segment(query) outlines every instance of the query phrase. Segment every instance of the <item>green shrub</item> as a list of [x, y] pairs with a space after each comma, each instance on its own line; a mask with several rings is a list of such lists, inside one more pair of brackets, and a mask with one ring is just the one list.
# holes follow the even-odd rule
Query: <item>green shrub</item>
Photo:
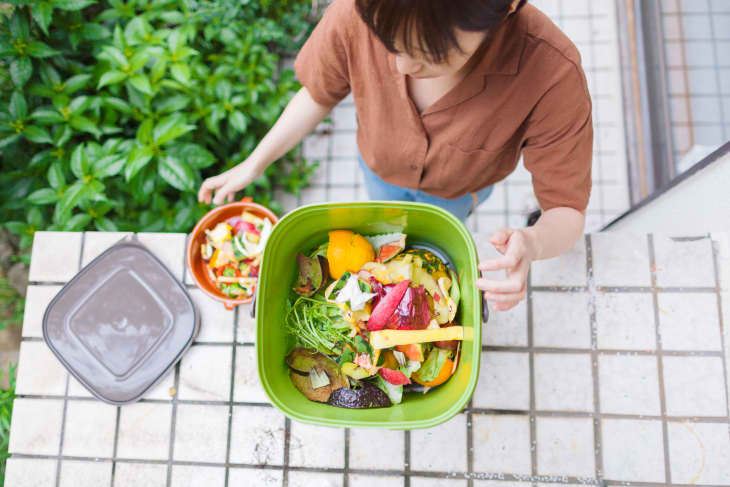
[[9, 444], [10, 424], [12, 413], [13, 403], [15, 396], [15, 389], [16, 367], [11, 362], [7, 372], [0, 369], [0, 381], [5, 373], [8, 373], [9, 385], [9, 389], [0, 389], [0, 487], [4, 484], [6, 461], [9, 456], [8, 451]]
[[[21, 236], [21, 247], [27, 247], [35, 229], [65, 230], [188, 231], [210, 207], [197, 203], [196, 193], [202, 179], [243, 161], [274, 122], [298, 86], [291, 71], [279, 71], [280, 53], [298, 49], [311, 30], [309, 0], [228, 0], [224, 1], [166, 0], [67, 0], [15, 1], [0, 17], [0, 137], [2, 168], [0, 175], [0, 223]], [[292, 151], [246, 190], [246, 194], [280, 212], [282, 207], [273, 199], [274, 187], [297, 193], [315, 168]]]

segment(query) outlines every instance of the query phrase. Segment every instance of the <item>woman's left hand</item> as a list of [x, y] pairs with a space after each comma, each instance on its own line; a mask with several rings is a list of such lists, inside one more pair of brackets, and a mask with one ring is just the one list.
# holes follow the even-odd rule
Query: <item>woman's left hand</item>
[[538, 245], [534, 234], [529, 227], [518, 229], [502, 228], [496, 231], [490, 236], [489, 241], [502, 256], [481, 261], [478, 267], [481, 271], [495, 271], [505, 269], [507, 279], [499, 280], [481, 278], [477, 280], [477, 287], [483, 291], [487, 301], [493, 302], [493, 309], [497, 311], [506, 311], [518, 304], [526, 295], [526, 281], [531, 262], [536, 259], [538, 252]]

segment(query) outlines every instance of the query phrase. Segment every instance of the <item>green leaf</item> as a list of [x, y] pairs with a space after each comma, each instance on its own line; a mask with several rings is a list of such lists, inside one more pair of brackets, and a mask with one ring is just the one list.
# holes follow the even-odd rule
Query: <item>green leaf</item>
[[27, 198], [30, 203], [38, 205], [44, 205], [48, 204], [55, 203], [60, 199], [57, 192], [50, 188], [42, 188], [31, 193]]
[[175, 53], [183, 44], [185, 40], [181, 33], [179, 29], [173, 29], [170, 33], [167, 39], [170, 52]]
[[74, 128], [91, 134], [98, 138], [101, 136], [101, 132], [95, 123], [89, 119], [83, 116], [77, 115], [70, 119], [70, 125]]
[[124, 167], [126, 160], [126, 155], [113, 154], [108, 156], [103, 157], [94, 162], [92, 172], [94, 177], [98, 179], [104, 179], [104, 178], [117, 175]]
[[196, 184], [196, 179], [193, 171], [189, 165], [183, 161], [173, 156], [168, 155], [161, 160], [158, 167], [160, 176], [169, 184], [180, 191], [190, 192], [194, 192]]
[[110, 107], [123, 113], [128, 114], [132, 112], [132, 107], [124, 100], [119, 98], [111, 97], [103, 97], [102, 103], [106, 106]]
[[48, 34], [48, 26], [51, 24], [53, 8], [49, 2], [38, 2], [31, 5], [31, 13], [32, 17], [39, 26], [46, 36]]
[[116, 84], [126, 79], [128, 74], [121, 71], [112, 70], [106, 72], [101, 76], [97, 85], [97, 89], [100, 89], [105, 86], [110, 85]]
[[68, 107], [72, 116], [80, 114], [84, 111], [92, 104], [93, 98], [83, 95], [71, 100]]
[[27, 111], [27, 104], [25, 98], [21, 92], [16, 90], [12, 94], [10, 98], [10, 102], [8, 106], [9, 113], [14, 120], [25, 120], [28, 114]]
[[133, 87], [143, 93], [148, 95], [152, 95], [152, 89], [149, 80], [146, 75], [135, 75], [128, 79], [128, 83]]
[[130, 45], [135, 45], [143, 43], [149, 30], [149, 25], [143, 16], [136, 16], [127, 24], [124, 30], [124, 37], [126, 42]]
[[106, 217], [95, 218], [95, 226], [97, 230], [107, 232], [115, 232], [120, 231], [118, 227], [113, 221]]
[[153, 121], [151, 118], [147, 118], [142, 122], [138, 128], [136, 136], [138, 142], [142, 145], [150, 145], [153, 140], [152, 134], [153, 128]]
[[165, 23], [172, 24], [182, 24], [185, 20], [185, 16], [183, 13], [176, 11], [165, 11], [160, 13], [159, 18], [163, 20]]
[[235, 130], [241, 133], [245, 133], [247, 126], [247, 121], [245, 115], [239, 111], [235, 111], [229, 116], [229, 121]]
[[60, 217], [64, 217], [86, 197], [89, 188], [82, 181], [77, 181], [65, 190], [58, 202], [57, 209]]
[[137, 50], [131, 58], [129, 64], [130, 64], [129, 71], [133, 73], [144, 67], [151, 57], [150, 50], [143, 48]]
[[71, 154], [71, 160], [70, 167], [73, 174], [79, 179], [83, 179], [89, 172], [89, 162], [84, 144], [78, 144]]
[[36, 120], [42, 124], [50, 124], [57, 123], [65, 121], [64, 120], [63, 116], [57, 111], [49, 106], [37, 108], [30, 116], [30, 118]]
[[79, 213], [74, 215], [64, 223], [63, 228], [64, 231], [78, 231], [82, 230], [91, 222], [93, 218], [91, 215], [84, 213]]
[[125, 164], [124, 173], [126, 182], [128, 182], [137, 175], [137, 173], [147, 165], [152, 158], [154, 154], [153, 150], [149, 147], [144, 146], [140, 147], [136, 147], [131, 151]]
[[21, 235], [21, 234], [25, 233], [28, 226], [26, 223], [17, 221], [11, 221], [3, 223], [3, 224], [8, 230], [17, 235]]
[[71, 77], [65, 81], [64, 86], [64, 94], [70, 95], [74, 93], [80, 89], [84, 88], [92, 76], [89, 74], [80, 74]]
[[33, 41], [28, 43], [27, 50], [28, 54], [33, 57], [38, 58], [45, 58], [53, 56], [59, 54], [60, 52], [43, 43], [39, 41]]
[[53, 0], [54, 7], [64, 10], [73, 11], [80, 10], [88, 6], [96, 3], [96, 0]]
[[81, 35], [85, 40], [92, 41], [96, 41], [100, 40], [105, 39], [110, 36], [109, 30], [104, 26], [100, 24], [87, 22], [82, 25], [81, 31]]
[[163, 114], [167, 113], [176, 112], [182, 110], [187, 107], [191, 100], [189, 96], [180, 94], [178, 95], [171, 96], [163, 99], [158, 102], [156, 107], [157, 109], [156, 111]]
[[181, 63], [174, 63], [171, 67], [170, 71], [173, 78], [182, 84], [186, 86], [190, 83], [190, 71], [189, 67], [185, 64]]
[[14, 11], [9, 23], [10, 32], [13, 38], [18, 39], [27, 39], [29, 35], [29, 26], [23, 10], [16, 8]]
[[0, 149], [2, 149], [20, 140], [22, 135], [18, 134], [14, 134], [3, 139], [0, 139]]
[[32, 73], [33, 69], [32, 63], [28, 55], [15, 58], [10, 64], [10, 68], [9, 69], [12, 80], [16, 87], [20, 88], [25, 85]]
[[54, 127], [54, 145], [57, 147], [62, 147], [70, 138], [72, 134], [72, 129], [66, 124], [61, 125], [63, 126], [58, 126]]
[[179, 143], [170, 147], [167, 152], [190, 165], [192, 168], [199, 169], [207, 168], [216, 162], [216, 157], [209, 151], [199, 144], [191, 143]]
[[47, 176], [49, 183], [52, 188], [57, 190], [62, 187], [66, 184], [63, 170], [62, 166], [60, 162], [54, 162], [49, 168]]
[[195, 128], [195, 126], [193, 125], [184, 124], [183, 119], [180, 115], [172, 115], [162, 119], [155, 127], [153, 133], [153, 139], [157, 145], [162, 145], [169, 141], [181, 136]]
[[23, 131], [23, 135], [29, 140], [36, 143], [45, 143], [52, 144], [53, 141], [50, 135], [46, 129], [41, 127], [30, 125], [32, 126], [26, 126]]
[[122, 51], [118, 47], [106, 45], [101, 47], [102, 53], [98, 56], [102, 59], [106, 59], [111, 63], [123, 67], [127, 65], [128, 61], [126, 57]]

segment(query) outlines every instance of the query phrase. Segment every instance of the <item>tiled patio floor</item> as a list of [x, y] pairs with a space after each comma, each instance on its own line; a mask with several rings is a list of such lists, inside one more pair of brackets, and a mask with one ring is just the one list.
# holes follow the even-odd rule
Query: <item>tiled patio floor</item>
[[[482, 361], [477, 389], [468, 408], [449, 422], [428, 430], [400, 431], [319, 428], [287, 419], [267, 402], [256, 374], [254, 326], [246, 306], [230, 312], [187, 285], [202, 314], [202, 330], [196, 342], [168, 378], [136, 404], [116, 408], [97, 401], [66, 373], [42, 340], [41, 319], [49, 300], [75, 271], [122, 235], [99, 233], [72, 234], [36, 233], [21, 353], [6, 483], [8, 487], [47, 486], [293, 486], [506, 487], [565, 484], [616, 485], [693, 484], [730, 485], [730, 434], [728, 418], [727, 383], [727, 321], [728, 293], [728, 275], [726, 234], [721, 258], [714, 253], [710, 238], [675, 239], [611, 233], [589, 235], [564, 256], [533, 265], [527, 301], [508, 313], [493, 313], [484, 328]], [[146, 234], [139, 237], [187, 283], [183, 262], [184, 234]], [[482, 258], [490, 250], [480, 247]]]
[[[587, 213], [587, 231], [596, 230], [629, 207], [628, 177], [624, 145], [623, 115], [614, 2], [607, 1], [593, 2], [586, 0], [536, 0], [531, 2], [550, 16], [574, 42], [579, 49], [593, 102], [593, 116], [595, 131], [593, 161], [593, 189]], [[304, 145], [304, 156], [321, 162], [312, 187], [304, 191], [300, 198], [283, 197], [286, 209], [311, 202], [367, 199], [357, 159], [355, 108], [349, 96], [333, 112], [330, 124], [321, 125], [318, 132], [307, 138]], [[509, 225], [517, 227], [525, 226], [525, 213], [535, 207], [530, 175], [521, 163], [517, 170], [504, 181], [496, 185], [493, 195], [480, 206], [470, 220], [470, 228], [475, 232], [488, 233], [500, 226]]]

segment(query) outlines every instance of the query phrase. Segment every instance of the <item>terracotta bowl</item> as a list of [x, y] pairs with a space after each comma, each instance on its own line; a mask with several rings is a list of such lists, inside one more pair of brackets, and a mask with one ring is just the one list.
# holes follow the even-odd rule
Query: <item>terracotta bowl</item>
[[268, 217], [274, 225], [279, 220], [272, 211], [265, 207], [252, 202], [251, 198], [247, 197], [238, 202], [229, 203], [217, 207], [208, 212], [194, 227], [187, 244], [186, 257], [188, 268], [197, 286], [210, 297], [222, 303], [227, 309], [231, 310], [237, 305], [249, 303], [253, 300], [253, 296], [245, 298], [230, 298], [221, 292], [210, 277], [207, 268], [207, 263], [201, 258], [201, 245], [206, 241], [204, 229], [212, 229], [215, 225], [232, 217], [240, 216], [243, 211], [247, 210], [259, 217]]

